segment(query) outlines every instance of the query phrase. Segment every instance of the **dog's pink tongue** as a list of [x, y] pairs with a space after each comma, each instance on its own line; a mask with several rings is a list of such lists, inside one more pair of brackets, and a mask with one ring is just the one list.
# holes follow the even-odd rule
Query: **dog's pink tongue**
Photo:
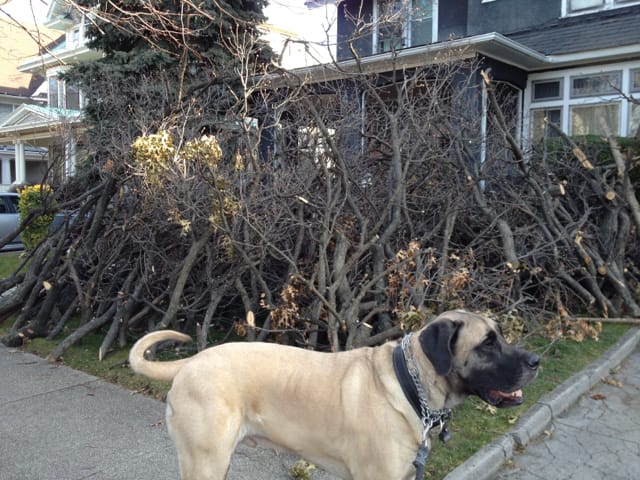
[[522, 398], [523, 394], [522, 390], [520, 389], [510, 393], [494, 390], [492, 392], [496, 397], [503, 398]]

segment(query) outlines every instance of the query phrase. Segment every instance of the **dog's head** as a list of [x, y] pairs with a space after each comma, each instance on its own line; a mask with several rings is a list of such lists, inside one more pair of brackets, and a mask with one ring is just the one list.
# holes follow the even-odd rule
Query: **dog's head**
[[461, 396], [476, 395], [486, 402], [497, 407], [515, 406], [523, 402], [522, 388], [536, 376], [540, 358], [536, 355], [515, 347], [506, 342], [497, 323], [490, 319], [465, 311], [457, 310], [441, 314], [421, 331], [418, 338], [421, 348], [437, 374], [446, 378], [453, 393]]

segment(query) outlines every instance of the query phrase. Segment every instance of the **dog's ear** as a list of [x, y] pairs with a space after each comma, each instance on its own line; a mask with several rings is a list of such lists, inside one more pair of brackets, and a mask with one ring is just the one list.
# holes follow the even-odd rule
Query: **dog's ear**
[[424, 353], [431, 362], [435, 369], [438, 375], [445, 376], [449, 374], [452, 368], [452, 363], [455, 346], [459, 330], [461, 326], [461, 322], [457, 322], [450, 320], [439, 320], [428, 325], [419, 336], [419, 342]]

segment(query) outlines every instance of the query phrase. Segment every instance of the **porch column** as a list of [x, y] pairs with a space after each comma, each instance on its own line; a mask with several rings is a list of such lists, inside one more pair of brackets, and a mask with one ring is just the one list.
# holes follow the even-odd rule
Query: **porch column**
[[3, 157], [1, 167], [1, 184], [8, 185], [12, 183], [11, 176], [11, 161], [8, 157]]
[[73, 176], [76, 172], [76, 141], [73, 137], [66, 142], [64, 146], [65, 164], [65, 173], [66, 177]]
[[26, 168], [25, 149], [24, 144], [22, 140], [16, 140], [15, 143], [15, 161], [16, 163], [15, 168], [16, 174], [16, 178], [14, 183], [19, 184], [24, 184], [26, 181]]

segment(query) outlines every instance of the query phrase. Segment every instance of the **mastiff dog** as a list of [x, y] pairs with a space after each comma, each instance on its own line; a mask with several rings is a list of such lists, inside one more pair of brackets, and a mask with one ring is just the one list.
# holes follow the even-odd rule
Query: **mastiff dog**
[[187, 342], [189, 336], [173, 331], [156, 331], [141, 338], [131, 349], [129, 361], [133, 371], [153, 379], [174, 381], [167, 397], [166, 416], [169, 433], [176, 446], [182, 480], [224, 480], [234, 451], [240, 441], [252, 446], [261, 444], [293, 453], [344, 479], [363, 480], [410, 480], [419, 472], [421, 449], [423, 466], [429, 446], [429, 429], [445, 429], [450, 408], [460, 403], [469, 395], [475, 395], [497, 408], [522, 404], [522, 389], [537, 373], [539, 356], [509, 345], [502, 336], [498, 323], [468, 311], [456, 310], [443, 313], [418, 331], [407, 335], [401, 340], [374, 347], [335, 353], [324, 353], [267, 343], [227, 343], [204, 350], [189, 358], [166, 362], [145, 360], [145, 352], [156, 343], [167, 341]]

